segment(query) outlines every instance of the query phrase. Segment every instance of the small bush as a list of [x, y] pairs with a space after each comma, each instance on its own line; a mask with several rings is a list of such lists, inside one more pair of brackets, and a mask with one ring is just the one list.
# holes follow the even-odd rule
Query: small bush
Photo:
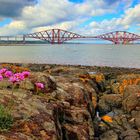
[[4, 131], [10, 129], [13, 123], [13, 119], [12, 115], [11, 115], [9, 110], [2, 105], [0, 103], [0, 131]]

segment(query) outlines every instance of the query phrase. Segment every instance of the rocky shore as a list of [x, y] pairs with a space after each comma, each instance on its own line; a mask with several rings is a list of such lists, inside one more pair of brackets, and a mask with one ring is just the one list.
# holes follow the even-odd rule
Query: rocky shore
[[[140, 69], [117, 68], [103, 67], [74, 66], [34, 64], [9, 64], [24, 68], [28, 68], [31, 74], [27, 79], [17, 84], [12, 95], [11, 92], [13, 90], [12, 85], [9, 81], [5, 80], [0, 81], [0, 105], [7, 107], [12, 98], [14, 102], [10, 110], [11, 115], [13, 118], [13, 123], [8, 130], [0, 131], [0, 140], [140, 140]], [[45, 88], [41, 91], [37, 93], [34, 83], [39, 82], [44, 84]], [[1, 68], [6, 67], [6, 65], [1, 65]], [[1, 113], [0, 115], [0, 121], [1, 119]]]

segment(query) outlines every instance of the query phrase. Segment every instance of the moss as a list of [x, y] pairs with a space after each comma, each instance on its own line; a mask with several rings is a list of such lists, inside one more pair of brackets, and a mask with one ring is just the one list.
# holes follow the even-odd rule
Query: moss
[[0, 130], [3, 131], [10, 129], [13, 123], [13, 118], [11, 114], [10, 113], [9, 109], [5, 108], [4, 106], [0, 104]]

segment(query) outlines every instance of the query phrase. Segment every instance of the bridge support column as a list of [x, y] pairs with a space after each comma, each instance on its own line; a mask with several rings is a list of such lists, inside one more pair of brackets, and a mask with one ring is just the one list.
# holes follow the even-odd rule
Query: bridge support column
[[54, 44], [55, 40], [55, 33], [53, 28], [52, 31], [52, 39], [51, 44]]
[[23, 36], [23, 42], [25, 45], [26, 42], [26, 38], [24, 34]]
[[58, 44], [60, 44], [60, 29], [58, 29]]
[[9, 43], [9, 37], [7, 35], [7, 40]]

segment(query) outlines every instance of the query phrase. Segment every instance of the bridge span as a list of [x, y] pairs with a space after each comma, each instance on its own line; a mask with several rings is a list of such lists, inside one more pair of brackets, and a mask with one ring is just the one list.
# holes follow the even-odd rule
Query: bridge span
[[[140, 42], [140, 35], [136, 35], [136, 34], [125, 31], [120, 31], [110, 32], [108, 33], [95, 36], [86, 36], [71, 32], [61, 29], [49, 29], [51, 30], [47, 30], [39, 32], [32, 33], [23, 35], [22, 38], [22, 40], [25, 44], [27, 38], [37, 39], [49, 42], [51, 44], [61, 44], [67, 41], [77, 39], [91, 39], [95, 40], [95, 39], [111, 41], [112, 42], [115, 44], [128, 44], [134, 41], [139, 40]], [[5, 36], [0, 36], [0, 42], [4, 37]], [[6, 37], [8, 41], [11, 37], [6, 36]], [[12, 37], [16, 39], [18, 38], [16, 37]]]
[[89, 39], [98, 39], [110, 41], [114, 43], [115, 44], [126, 44], [136, 40], [140, 40], [140, 36], [133, 33], [131, 33], [124, 31], [117, 31], [104, 34], [95, 36], [85, 36], [75, 33], [60, 29], [49, 29], [51, 30], [47, 30], [39, 32], [28, 34], [23, 37], [27, 38], [31, 38], [40, 39], [46, 41], [47, 41], [52, 44], [57, 43], [57, 44], [61, 44], [67, 41], [75, 39], [87, 38], [87, 39], [91, 38]]

